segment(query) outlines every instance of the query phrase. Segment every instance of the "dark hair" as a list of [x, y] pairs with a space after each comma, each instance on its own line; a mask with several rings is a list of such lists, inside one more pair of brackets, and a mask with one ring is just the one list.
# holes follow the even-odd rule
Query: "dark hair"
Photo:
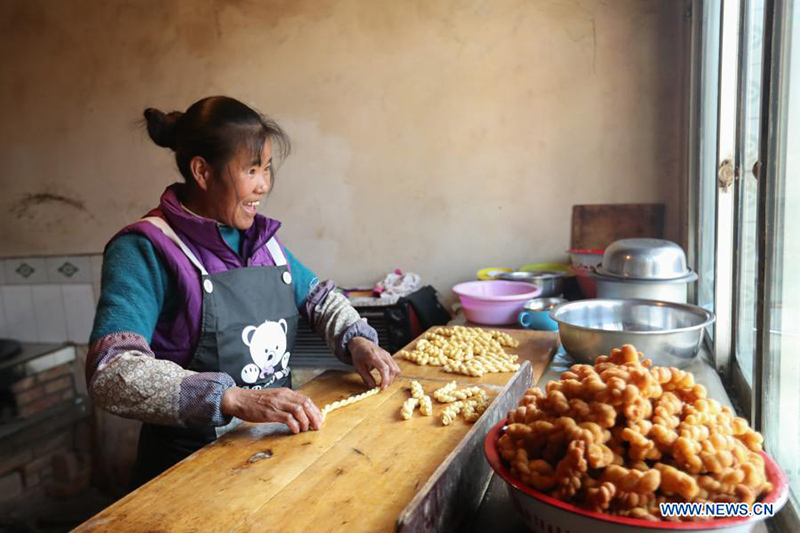
[[203, 157], [216, 172], [220, 172], [241, 148], [247, 149], [256, 165], [261, 165], [261, 156], [265, 143], [270, 140], [280, 160], [287, 157], [291, 147], [289, 138], [276, 122], [235, 99], [223, 96], [206, 97], [195, 103], [184, 112], [175, 111], [167, 114], [153, 108], [145, 109], [144, 116], [149, 137], [159, 146], [173, 150], [178, 168], [188, 184], [193, 182], [190, 161], [197, 156]]

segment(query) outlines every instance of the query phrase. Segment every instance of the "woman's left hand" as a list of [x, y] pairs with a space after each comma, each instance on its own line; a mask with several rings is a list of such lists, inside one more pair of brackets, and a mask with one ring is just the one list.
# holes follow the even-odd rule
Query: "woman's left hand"
[[355, 337], [347, 343], [347, 348], [352, 357], [353, 365], [366, 384], [369, 388], [373, 388], [377, 385], [374, 378], [369, 371], [376, 369], [379, 373], [381, 377], [381, 381], [380, 386], [382, 390], [387, 388], [395, 379], [400, 373], [400, 368], [389, 353], [384, 350], [368, 339], [361, 337]]

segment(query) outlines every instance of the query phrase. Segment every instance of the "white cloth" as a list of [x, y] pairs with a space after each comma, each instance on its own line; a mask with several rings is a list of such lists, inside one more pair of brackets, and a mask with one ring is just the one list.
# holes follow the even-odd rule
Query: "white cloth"
[[421, 280], [420, 276], [414, 273], [402, 273], [396, 271], [388, 274], [378, 285], [381, 289], [380, 298], [393, 298], [401, 297], [414, 292], [420, 288], [421, 284]]

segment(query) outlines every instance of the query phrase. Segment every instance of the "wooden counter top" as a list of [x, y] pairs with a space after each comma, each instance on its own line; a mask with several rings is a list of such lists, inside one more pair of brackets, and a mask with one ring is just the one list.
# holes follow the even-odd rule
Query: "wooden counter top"
[[[493, 399], [513, 374], [495, 374], [482, 378], [472, 378], [399, 361], [403, 374], [386, 391], [329, 414], [321, 431], [291, 435], [283, 424], [244, 424], [185, 460], [84, 523], [77, 531], [349, 531], [390, 531], [409, 502], [473, 427], [459, 418], [452, 426], [442, 426], [439, 417], [441, 406], [435, 404], [433, 417], [423, 417], [417, 412], [406, 422], [399, 417], [400, 406], [407, 397], [410, 379], [418, 379], [428, 395], [448, 381], [457, 380], [461, 386], [483, 384]], [[358, 374], [329, 370], [299, 389], [321, 406], [366, 390]], [[556, 348], [556, 334], [506, 329], [522, 344], [512, 351], [531, 363], [536, 380], [547, 366]]]

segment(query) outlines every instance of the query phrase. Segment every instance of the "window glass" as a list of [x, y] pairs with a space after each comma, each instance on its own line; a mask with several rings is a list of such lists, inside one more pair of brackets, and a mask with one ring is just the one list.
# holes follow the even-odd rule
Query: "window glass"
[[751, 0], [746, 7], [742, 61], [741, 136], [739, 140], [739, 153], [740, 176], [738, 181], [737, 246], [739, 260], [738, 269], [738, 292], [736, 302], [738, 322], [734, 330], [736, 335], [735, 352], [737, 360], [747, 382], [752, 386], [753, 360], [755, 351], [756, 329], [757, 245], [757, 190], [758, 184], [752, 170], [758, 159], [760, 118], [763, 32], [764, 28], [764, 0]]
[[[719, 89], [719, 51], [721, 8], [720, 3], [708, 2], [703, 5], [703, 24], [701, 82], [701, 97], [699, 133], [699, 219], [697, 241], [697, 268], [698, 272], [697, 301], [699, 305], [713, 312], [714, 308], [714, 289], [716, 205], [717, 127]], [[709, 327], [709, 334], [713, 336], [713, 328]]]
[[764, 419], [765, 443], [769, 451], [779, 462], [789, 477], [795, 503], [800, 492], [800, 353], [800, 237], [800, 38], [792, 33], [800, 30], [800, 5], [795, 1], [787, 9], [783, 22], [786, 26], [781, 33], [786, 41], [780, 45], [784, 54], [780, 67], [781, 84], [777, 137], [775, 204], [773, 216], [768, 212], [768, 219], [773, 220], [774, 233], [767, 236], [774, 249], [766, 266], [768, 270], [767, 306], [769, 335], [765, 366], [765, 388]]

